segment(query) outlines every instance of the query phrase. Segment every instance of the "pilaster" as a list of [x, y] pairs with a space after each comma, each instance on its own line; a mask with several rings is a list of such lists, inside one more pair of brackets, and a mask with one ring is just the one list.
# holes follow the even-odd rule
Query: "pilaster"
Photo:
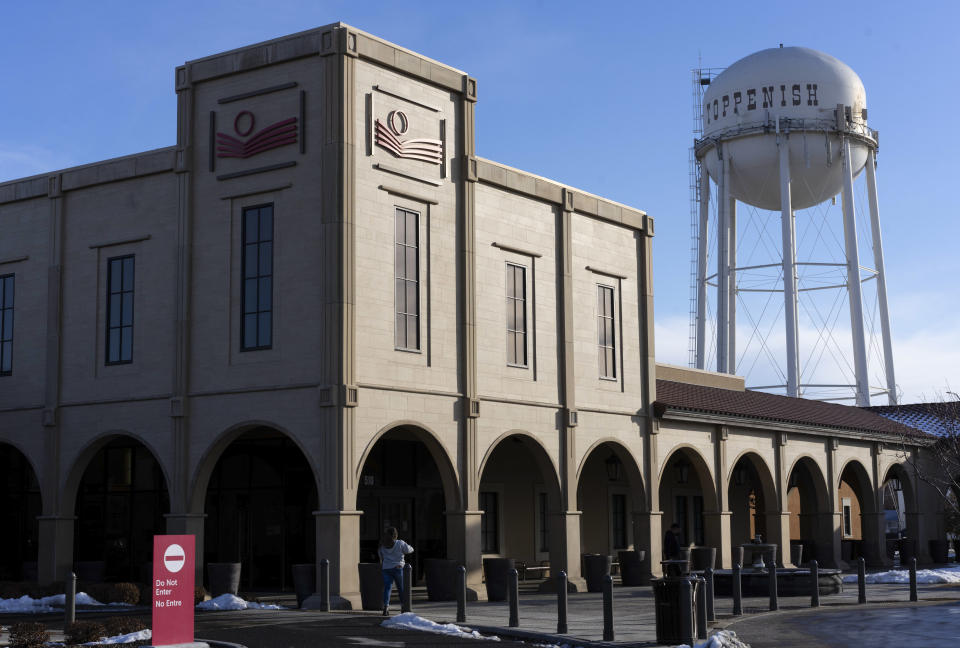
[[39, 535], [38, 546], [38, 583], [43, 584], [48, 584], [55, 581], [65, 581], [67, 576], [73, 570], [73, 551], [74, 529], [76, 516], [43, 515], [38, 518]]
[[483, 510], [467, 510], [447, 513], [446, 517], [448, 545], [448, 557], [466, 568], [467, 590], [468, 600], [486, 600], [486, 592], [483, 582], [481, 537], [480, 533]]

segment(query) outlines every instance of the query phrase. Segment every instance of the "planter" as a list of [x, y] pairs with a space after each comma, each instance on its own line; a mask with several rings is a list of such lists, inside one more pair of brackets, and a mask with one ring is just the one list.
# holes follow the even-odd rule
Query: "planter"
[[645, 551], [639, 550], [634, 551], [618, 551], [618, 557], [622, 586], [638, 586], [644, 584], [645, 576], [643, 566], [643, 562], [645, 558]]
[[[358, 563], [359, 575], [359, 581], [361, 600], [361, 606], [363, 610], [381, 610], [383, 606], [383, 594], [384, 586], [381, 565], [378, 563]], [[398, 595], [403, 594], [398, 591]]]
[[514, 568], [514, 559], [508, 558], [483, 558], [483, 568], [488, 601], [504, 601], [507, 599], [508, 577], [509, 571]]
[[716, 548], [710, 547], [697, 546], [692, 548], [691, 553], [692, 570], [699, 571], [704, 571], [709, 568], [715, 570], [716, 554]]
[[931, 558], [933, 563], [942, 564], [948, 562], [948, 541], [943, 539], [935, 539], [933, 540], [929, 540], [929, 547]]
[[226, 593], [236, 595], [238, 591], [239, 587], [241, 571], [241, 563], [207, 563], [207, 572], [211, 597], [215, 597]]
[[744, 567], [743, 561], [744, 557], [744, 550], [742, 546], [736, 546], [731, 548], [731, 554], [732, 558], [731, 567], [739, 564], [742, 567]]
[[585, 576], [588, 592], [602, 592], [604, 577], [610, 574], [611, 563], [612, 561], [611, 556], [598, 554], [583, 554]]
[[78, 581], [83, 581], [89, 583], [100, 583], [105, 581], [106, 561], [78, 561], [75, 566], [75, 571]]
[[801, 564], [803, 557], [803, 544], [799, 543], [790, 543], [790, 561], [794, 566], [799, 567]]
[[316, 564], [311, 563], [309, 564], [296, 564], [292, 565], [293, 586], [296, 595], [298, 608], [302, 606], [304, 600], [316, 592]]
[[425, 577], [428, 597], [429, 601], [451, 601], [456, 599], [457, 565], [455, 560], [431, 558], [424, 561]]

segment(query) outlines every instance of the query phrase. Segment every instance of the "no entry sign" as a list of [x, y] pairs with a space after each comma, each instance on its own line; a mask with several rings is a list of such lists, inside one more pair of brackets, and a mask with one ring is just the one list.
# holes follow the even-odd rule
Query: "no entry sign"
[[194, 642], [194, 601], [195, 537], [191, 535], [154, 535], [152, 634], [152, 644], [156, 646], [190, 643]]

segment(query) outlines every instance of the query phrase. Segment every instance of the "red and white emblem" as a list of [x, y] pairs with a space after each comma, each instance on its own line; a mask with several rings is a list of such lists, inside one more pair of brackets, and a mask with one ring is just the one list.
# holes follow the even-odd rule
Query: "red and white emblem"
[[[221, 132], [217, 132], [217, 158], [237, 158], [244, 159], [269, 150], [297, 142], [298, 132], [298, 120], [295, 116], [275, 123], [264, 128], [244, 140]], [[255, 119], [252, 112], [244, 110], [238, 113], [234, 121], [234, 132], [242, 138], [249, 136], [253, 131], [255, 124]]]
[[401, 111], [391, 111], [388, 116], [385, 124], [378, 118], [375, 123], [375, 129], [376, 143], [390, 152], [398, 158], [415, 159], [438, 165], [443, 161], [443, 145], [440, 139], [419, 138], [403, 139], [399, 137], [408, 131], [409, 123], [407, 116]]

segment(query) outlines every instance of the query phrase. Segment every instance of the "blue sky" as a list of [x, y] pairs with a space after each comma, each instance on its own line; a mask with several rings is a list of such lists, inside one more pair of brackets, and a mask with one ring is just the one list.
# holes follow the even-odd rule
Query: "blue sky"
[[690, 69], [698, 66], [723, 67], [754, 51], [783, 43], [820, 49], [851, 65], [866, 85], [871, 126], [881, 130], [878, 179], [897, 375], [906, 401], [929, 400], [948, 389], [960, 390], [958, 212], [953, 196], [959, 170], [948, 129], [960, 100], [956, 81], [955, 26], [960, 20], [960, 4], [952, 2], [792, 3], [648, 2], [201, 2], [7, 3], [0, 35], [4, 82], [0, 96], [0, 181], [172, 144], [175, 138], [174, 67], [184, 61], [340, 20], [465, 71], [478, 78], [478, 154], [645, 210], [656, 218], [655, 281], [658, 360], [686, 364], [690, 245], [689, 232], [688, 151], [692, 138]]

